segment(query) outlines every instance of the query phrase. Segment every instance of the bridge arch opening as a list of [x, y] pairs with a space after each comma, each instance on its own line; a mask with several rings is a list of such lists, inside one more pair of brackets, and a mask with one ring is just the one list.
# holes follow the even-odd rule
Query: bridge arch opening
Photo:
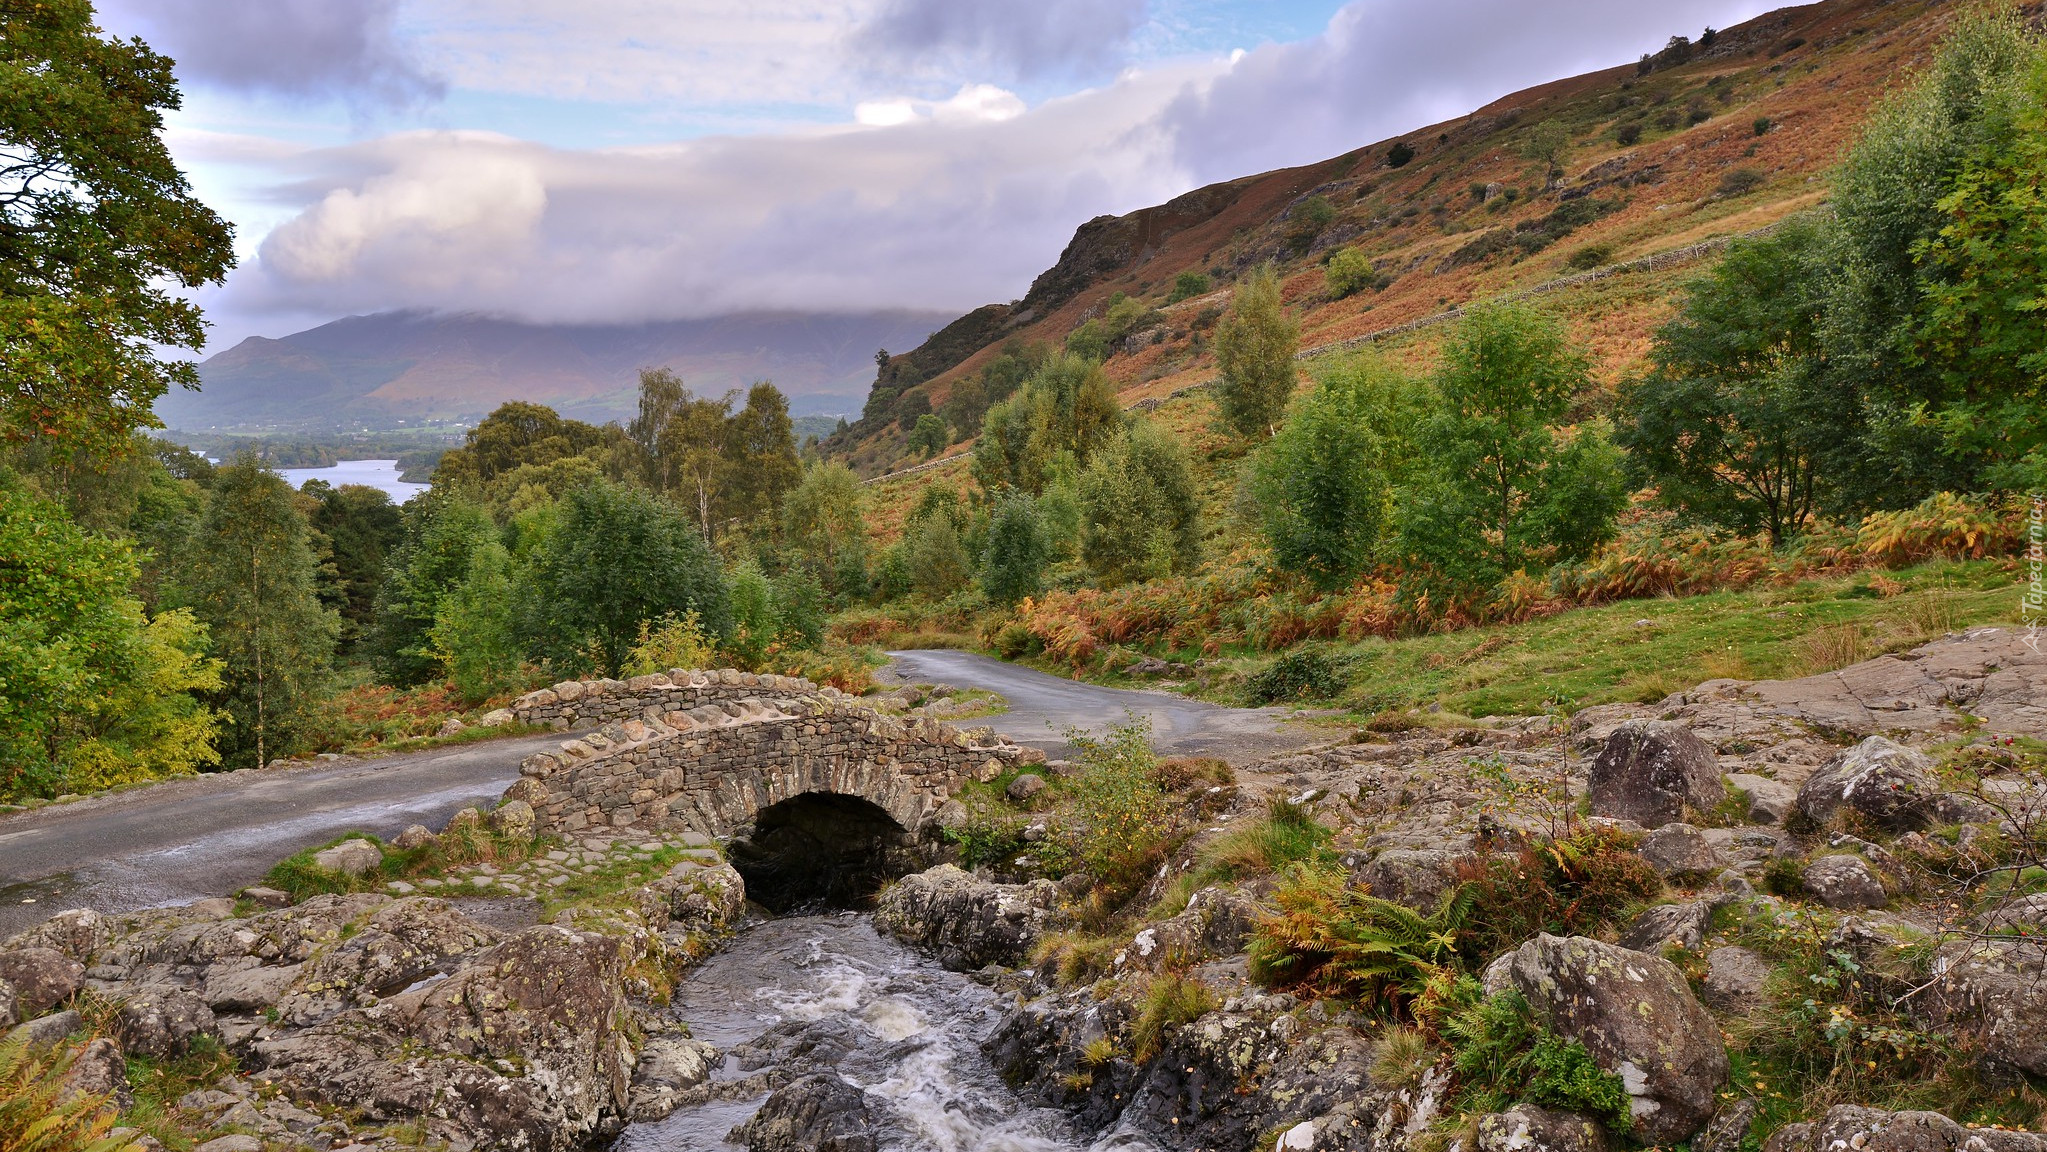
[[759, 810], [750, 829], [743, 829], [727, 846], [727, 857], [746, 882], [748, 898], [777, 913], [818, 905], [850, 906], [869, 902], [885, 882], [915, 869], [914, 837], [881, 807], [863, 798], [838, 793], [816, 792], [801, 794]]

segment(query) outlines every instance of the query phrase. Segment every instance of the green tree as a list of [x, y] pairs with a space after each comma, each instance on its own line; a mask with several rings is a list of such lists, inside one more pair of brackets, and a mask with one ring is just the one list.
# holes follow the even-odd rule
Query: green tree
[[1423, 408], [1415, 385], [1378, 358], [1360, 355], [1327, 372], [1314, 390], [1294, 403], [1285, 426], [1260, 451], [1252, 466], [1250, 486], [1265, 535], [1280, 568], [1300, 573], [1324, 589], [1343, 586], [1373, 563], [1390, 519], [1392, 486], [1404, 479], [1411, 450], [1409, 431]]
[[81, 449], [121, 450], [133, 429], [157, 425], [151, 406], [171, 385], [199, 386], [195, 364], [158, 357], [158, 347], [199, 350], [205, 342], [200, 309], [174, 292], [220, 281], [233, 262], [230, 226], [195, 199], [162, 140], [163, 111], [181, 107], [171, 61], [136, 40], [103, 39], [88, 0], [45, 0], [0, 8], [0, 277], [0, 435], [8, 440], [45, 439], [61, 454]]
[[[1998, 3], [1958, 13], [1929, 67], [1911, 87], [1877, 108], [1835, 178], [1831, 206], [1833, 221], [1820, 329], [1832, 371], [1855, 384], [1862, 397], [1866, 434], [1843, 457], [1835, 482], [1840, 510], [1908, 506], [1936, 489], [1966, 490], [1979, 484], [1985, 459], [1976, 403], [1991, 400], [1965, 371], [1952, 372], [1926, 355], [1923, 337], [1929, 289], [1952, 271], [1937, 260], [1926, 267], [1927, 250], [1954, 221], [1941, 205], [1959, 190], [1974, 158], [2017, 157], [2023, 150], [2019, 110], [2026, 105], [2023, 89], [2040, 50], [2015, 7]], [[1942, 417], [1952, 406], [1956, 420]]]
[[1053, 558], [1053, 542], [1036, 500], [1026, 493], [1011, 491], [997, 496], [991, 516], [981, 566], [980, 584], [990, 601], [1005, 606], [1039, 594], [1044, 586], [1045, 570]]
[[989, 409], [973, 453], [972, 474], [985, 491], [996, 492], [1008, 486], [1035, 495], [1043, 491], [1056, 457], [1064, 451], [1083, 466], [1093, 453], [1116, 435], [1124, 422], [1113, 385], [1098, 364], [1068, 353], [1050, 356], [1013, 397]]
[[792, 646], [815, 648], [825, 639], [829, 614], [826, 593], [816, 576], [806, 568], [793, 567], [776, 576], [772, 582], [777, 614], [783, 642]]
[[480, 491], [519, 469], [540, 466], [590, 453], [604, 444], [604, 432], [596, 426], [562, 417], [551, 408], [528, 402], [513, 401], [500, 405], [466, 434], [464, 446], [444, 452], [433, 473], [436, 488], [467, 487]]
[[1560, 446], [1556, 432], [1575, 394], [1587, 383], [1587, 363], [1554, 319], [1519, 305], [1498, 305], [1473, 311], [1449, 338], [1435, 382], [1440, 401], [1435, 412], [1416, 429], [1416, 458], [1427, 466], [1396, 496], [1396, 527], [1400, 548], [1426, 588], [1457, 598], [1487, 591], [1507, 575], [1535, 563], [1580, 556], [1606, 536], [1626, 498], [1616, 456], [1602, 429], [1586, 428]]
[[1125, 434], [1095, 455], [1079, 479], [1079, 498], [1083, 519], [1081, 560], [1104, 587], [1156, 578], [1193, 569], [1200, 557], [1199, 507], [1185, 450], [1172, 437], [1144, 420], [1132, 423]]
[[431, 652], [465, 700], [474, 703], [522, 686], [523, 651], [518, 628], [523, 587], [507, 549], [495, 539], [485, 539], [469, 553], [467, 571], [461, 583], [440, 597], [428, 636]]
[[224, 766], [258, 768], [274, 757], [294, 752], [304, 718], [326, 680], [340, 628], [339, 616], [319, 603], [311, 530], [283, 479], [248, 456], [216, 471], [182, 588], [197, 618], [209, 628], [216, 655], [224, 661], [224, 683], [212, 700], [230, 723], [221, 740]]
[[742, 668], [759, 669], [781, 632], [782, 624], [772, 582], [756, 562], [748, 558], [725, 575], [732, 622], [731, 638], [725, 646]]
[[1817, 222], [1800, 219], [1765, 238], [1735, 243], [1710, 274], [1688, 286], [1681, 313], [1657, 332], [1649, 374], [1622, 390], [1618, 439], [1638, 477], [1657, 486], [1660, 500], [1698, 520], [1746, 532], [1765, 530], [1776, 543], [1797, 532], [1820, 505], [1828, 463], [1839, 447], [1860, 437], [1860, 403], [1828, 371], [1816, 324], [1826, 237]]
[[2047, 443], [2047, 264], [2039, 256], [2047, 247], [2047, 54], [2036, 51], [2030, 74], [2008, 92], [2010, 107], [1992, 113], [2013, 125], [2012, 131], [1987, 132], [1937, 206], [1944, 226], [1916, 250], [1926, 282], [1918, 319], [1916, 356], [1939, 373], [1948, 402], [1940, 420], [1948, 447], [1991, 462], [1991, 482], [2004, 487], [2024, 487], [2018, 462]]
[[807, 468], [798, 484], [784, 496], [782, 504], [782, 534], [793, 564], [807, 569], [824, 585], [833, 601], [841, 605], [866, 594], [868, 546], [863, 495], [858, 478], [842, 463], [816, 463]]
[[343, 485], [337, 488], [317, 480], [305, 484], [301, 490], [317, 503], [309, 518], [312, 527], [325, 541], [332, 564], [329, 603], [339, 611], [343, 622], [343, 644], [347, 647], [368, 633], [374, 623], [376, 597], [384, 577], [390, 553], [404, 540], [404, 514], [382, 490], [362, 485]]
[[1268, 264], [1251, 273], [1236, 289], [1229, 313], [1221, 320], [1215, 339], [1215, 353], [1220, 373], [1215, 385], [1220, 420], [1227, 429], [1245, 438], [1271, 434], [1281, 417], [1298, 378], [1294, 359], [1298, 346], [1298, 325], [1284, 313], [1277, 274]]
[[904, 544], [908, 579], [914, 590], [932, 600], [941, 600], [966, 587], [973, 579], [972, 558], [962, 538], [963, 517], [955, 501], [936, 503], [911, 520], [906, 528]]
[[1571, 135], [1567, 126], [1559, 120], [1545, 120], [1534, 126], [1522, 143], [1521, 153], [1525, 158], [1540, 164], [1543, 169], [1545, 186], [1552, 186], [1564, 175], [1564, 165], [1570, 149]]
[[538, 652], [565, 668], [611, 672], [619, 668], [637, 642], [642, 624], [695, 611], [709, 636], [730, 636], [732, 620], [718, 560], [689, 519], [669, 503], [641, 489], [601, 481], [570, 494], [562, 503], [557, 520], [534, 550], [534, 615], [528, 634]]
[[206, 632], [187, 610], [169, 610], [150, 618], [128, 590], [137, 577], [136, 557], [127, 543], [83, 533], [58, 505], [32, 495], [4, 472], [0, 472], [0, 800], [94, 790], [142, 779], [185, 773], [216, 762], [217, 717], [194, 695], [220, 688], [219, 663], [205, 658]]
[[802, 470], [786, 397], [771, 383], [760, 380], [749, 389], [744, 406], [730, 419], [726, 449], [730, 478], [727, 485], [727, 496], [719, 512], [726, 518], [752, 522], [777, 510], [784, 495], [801, 480]]
[[919, 417], [908, 441], [908, 448], [923, 457], [928, 458], [942, 452], [949, 443], [951, 438], [944, 420], [938, 415], [927, 413]]
[[392, 553], [375, 601], [374, 622], [367, 648], [378, 673], [397, 686], [420, 684], [442, 673], [443, 667], [430, 636], [445, 598], [467, 579], [475, 550], [496, 539], [499, 532], [488, 513], [462, 495], [437, 486], [408, 503], [404, 511], [405, 533]]

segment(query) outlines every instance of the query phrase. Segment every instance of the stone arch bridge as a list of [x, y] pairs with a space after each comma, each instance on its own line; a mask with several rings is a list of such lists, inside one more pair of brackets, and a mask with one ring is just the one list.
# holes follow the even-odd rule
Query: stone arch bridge
[[567, 682], [523, 696], [511, 706], [516, 718], [530, 724], [595, 729], [563, 742], [559, 751], [528, 756], [506, 798], [530, 803], [542, 828], [573, 835], [634, 829], [655, 832], [693, 831], [723, 840], [755, 896], [774, 908], [774, 889], [786, 887], [798, 898], [833, 894], [834, 876], [869, 876], [909, 865], [918, 845], [932, 840], [941, 810], [971, 781], [992, 779], [1010, 765], [1043, 761], [1043, 752], [1014, 745], [985, 729], [963, 731], [938, 721], [885, 716], [835, 689], [792, 678], [742, 673], [677, 670], [633, 679]]

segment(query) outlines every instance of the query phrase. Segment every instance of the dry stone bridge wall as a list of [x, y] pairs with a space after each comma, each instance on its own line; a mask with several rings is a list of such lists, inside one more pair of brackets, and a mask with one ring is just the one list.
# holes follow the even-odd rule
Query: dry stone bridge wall
[[856, 797], [877, 806], [908, 832], [924, 832], [941, 808], [970, 781], [991, 779], [1010, 764], [1042, 761], [1043, 753], [1011, 744], [986, 729], [963, 731], [941, 722], [884, 716], [838, 690], [787, 677], [680, 670], [632, 679], [567, 682], [526, 695], [511, 706], [519, 721], [565, 730], [595, 725], [595, 730], [563, 742], [559, 751], [529, 756], [506, 798], [529, 802], [542, 826], [570, 833], [601, 828], [691, 831], [722, 838], [741, 833], [769, 806], [812, 792]]

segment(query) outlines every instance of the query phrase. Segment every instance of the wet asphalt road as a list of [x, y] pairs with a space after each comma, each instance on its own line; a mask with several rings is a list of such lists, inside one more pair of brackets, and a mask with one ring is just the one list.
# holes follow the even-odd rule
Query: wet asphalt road
[[522, 757], [559, 743], [560, 735], [538, 735], [483, 742], [371, 760], [322, 763], [299, 768], [202, 776], [0, 817], [0, 940], [62, 908], [89, 907], [113, 913], [231, 893], [258, 881], [279, 859], [357, 829], [389, 838], [414, 822], [436, 828], [461, 807], [494, 801], [517, 777]]
[[1155, 747], [1171, 755], [1211, 755], [1240, 763], [1329, 739], [1328, 734], [1280, 724], [1291, 710], [1229, 708], [1164, 692], [1114, 689], [1066, 679], [976, 654], [952, 650], [915, 650], [888, 653], [896, 661], [890, 670], [897, 680], [981, 689], [1001, 694], [1009, 704], [1008, 713], [960, 723], [991, 726], [1000, 734], [1058, 755], [1068, 750], [1064, 735], [1069, 726], [1098, 730], [1136, 716], [1151, 719]]

